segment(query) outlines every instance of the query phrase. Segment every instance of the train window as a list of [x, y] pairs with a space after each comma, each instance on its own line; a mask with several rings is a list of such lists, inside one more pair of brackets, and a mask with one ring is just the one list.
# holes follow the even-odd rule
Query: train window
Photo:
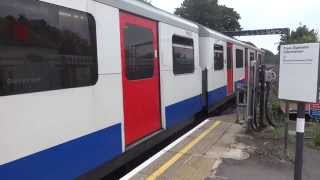
[[250, 61], [254, 61], [255, 59], [255, 54], [254, 53], [250, 53]]
[[125, 29], [124, 36], [125, 42], [126, 67], [126, 73], [128, 80], [133, 80], [144, 79], [153, 77], [154, 71], [154, 51], [153, 36], [153, 32], [149, 29], [134, 25], [128, 24]]
[[258, 54], [258, 63], [261, 64], [262, 62], [262, 55], [260, 54]]
[[95, 85], [97, 81], [98, 77], [96, 38], [95, 33], [95, 22], [92, 16], [86, 13], [34, 0], [0, 0], [0, 96], [54, 90]]
[[194, 59], [194, 44], [192, 39], [186, 38], [179, 36], [174, 35], [172, 40], [173, 46], [173, 70], [174, 74], [178, 75], [179, 74], [184, 74], [193, 73], [195, 68]]
[[244, 63], [244, 59], [243, 54], [244, 56], [243, 50], [239, 49], [236, 49], [236, 68], [243, 68]]
[[246, 48], [245, 51], [245, 67], [248, 67], [248, 48]]
[[219, 45], [214, 45], [214, 70], [216, 71], [223, 70], [224, 68], [224, 53], [223, 46]]

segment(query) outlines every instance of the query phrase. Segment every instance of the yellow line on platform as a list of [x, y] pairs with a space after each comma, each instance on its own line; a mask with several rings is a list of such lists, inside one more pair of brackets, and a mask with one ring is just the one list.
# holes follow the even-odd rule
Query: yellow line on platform
[[203, 132], [197, 137], [188, 144], [178, 152], [169, 160], [165, 163], [157, 170], [147, 177], [147, 180], [153, 180], [158, 179], [156, 178], [160, 176], [169, 168], [185, 154], [195, 145], [199, 142], [205, 137], [214, 129], [220, 125], [222, 123], [219, 121], [217, 121], [209, 128]]

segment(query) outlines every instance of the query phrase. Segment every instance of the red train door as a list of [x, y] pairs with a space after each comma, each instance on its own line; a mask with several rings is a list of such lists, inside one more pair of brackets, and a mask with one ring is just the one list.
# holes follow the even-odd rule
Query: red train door
[[126, 145], [130, 145], [147, 136], [155, 132], [161, 128], [160, 105], [160, 88], [159, 71], [158, 48], [158, 40], [157, 23], [153, 21], [139, 17], [123, 12], [121, 12], [120, 17], [121, 39], [122, 63], [122, 73], [124, 104], [124, 118], [125, 140]]
[[233, 93], [234, 86], [233, 73], [233, 44], [231, 43], [227, 43], [227, 95], [232, 95]]

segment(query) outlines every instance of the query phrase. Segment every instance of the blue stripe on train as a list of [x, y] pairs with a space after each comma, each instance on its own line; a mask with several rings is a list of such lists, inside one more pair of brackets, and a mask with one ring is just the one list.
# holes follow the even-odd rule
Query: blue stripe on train
[[199, 95], [199, 96], [194, 97], [177, 103], [166, 107], [165, 112], [166, 110], [166, 128], [170, 128], [176, 125], [193, 117], [196, 113], [200, 112], [203, 106], [203, 103], [202, 96]]
[[227, 95], [227, 87], [225, 86], [220, 88], [219, 88], [212, 91], [208, 93], [208, 106], [211, 107], [222, 101]]
[[[63, 144], [40, 152], [22, 159], [0, 166], [0, 180], [19, 180], [23, 179], [30, 180], [71, 180], [89, 171], [121, 154], [122, 152], [121, 123], [111, 127]], [[33, 144], [31, 140], [29, 144]]]

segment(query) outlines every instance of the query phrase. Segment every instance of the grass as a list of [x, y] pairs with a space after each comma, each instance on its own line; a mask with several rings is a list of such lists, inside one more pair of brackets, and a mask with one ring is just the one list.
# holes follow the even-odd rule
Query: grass
[[316, 147], [320, 147], [320, 135], [319, 134], [317, 135], [313, 138], [313, 142]]
[[320, 127], [319, 123], [314, 123], [313, 128], [312, 126], [313, 132], [313, 142], [314, 146], [319, 147], [320, 147]]

